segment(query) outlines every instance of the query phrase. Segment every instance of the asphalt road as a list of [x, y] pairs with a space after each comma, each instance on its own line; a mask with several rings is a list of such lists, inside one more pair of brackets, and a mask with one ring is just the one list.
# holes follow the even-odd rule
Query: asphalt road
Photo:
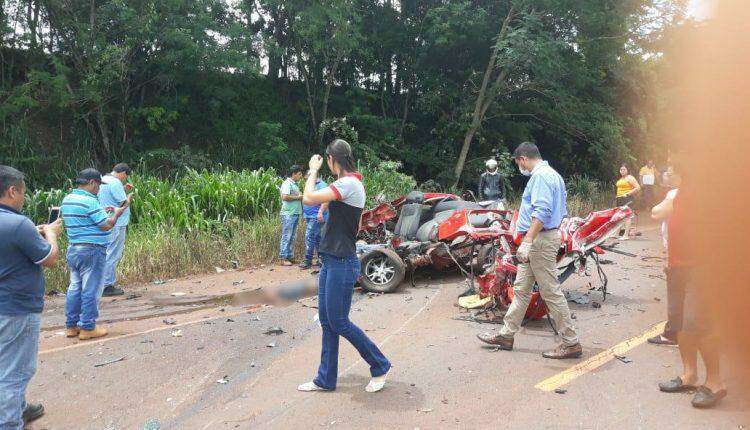
[[[642, 237], [622, 243], [618, 248], [640, 255], [636, 258], [607, 254], [611, 294], [599, 309], [588, 305], [571, 304], [585, 350], [581, 360], [548, 361], [540, 353], [557, 343], [545, 321], [532, 322], [517, 335], [513, 353], [484, 347], [474, 338], [478, 332], [496, 330], [498, 326], [454, 319], [468, 314], [456, 307], [456, 297], [466, 286], [458, 275], [434, 275], [418, 278], [416, 288], [405, 283], [398, 293], [373, 297], [356, 293], [351, 318], [371, 336], [394, 364], [387, 387], [380, 393], [369, 394], [363, 391], [370, 375], [352, 347], [342, 340], [339, 385], [335, 392], [300, 393], [295, 386], [314, 377], [320, 352], [320, 329], [316, 321], [315, 299], [306, 299], [288, 306], [232, 305], [229, 297], [237, 291], [262, 288], [310, 275], [293, 268], [259, 268], [127, 288], [131, 298], [104, 299], [101, 318], [113, 333], [99, 341], [80, 342], [62, 337], [63, 297], [50, 298], [44, 316], [39, 369], [28, 390], [28, 401], [42, 401], [48, 413], [30, 429], [175, 429], [365, 428], [424, 429], [441, 428], [580, 429], [737, 429], [746, 427], [748, 404], [731, 394], [740, 390], [727, 380], [730, 396], [713, 411], [693, 410], [689, 394], [662, 394], [656, 384], [680, 374], [678, 349], [641, 343], [645, 333], [665, 319], [664, 262], [655, 227], [649, 227]], [[574, 276], [565, 283], [565, 289], [587, 291], [590, 279]], [[263, 334], [276, 325], [285, 331], [279, 335]], [[590, 293], [592, 301], [601, 302], [600, 293]], [[612, 346], [625, 360], [613, 358]]]

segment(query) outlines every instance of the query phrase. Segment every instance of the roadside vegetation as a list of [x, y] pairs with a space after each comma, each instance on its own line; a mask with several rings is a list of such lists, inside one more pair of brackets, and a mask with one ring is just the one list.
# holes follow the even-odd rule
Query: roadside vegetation
[[[245, 267], [270, 263], [277, 257], [280, 232], [278, 187], [283, 179], [272, 169], [245, 171], [220, 170], [216, 171], [186, 169], [160, 178], [136, 173], [130, 178], [138, 193], [131, 209], [131, 220], [123, 259], [118, 267], [120, 281], [126, 283], [147, 282], [212, 271], [218, 268]], [[398, 171], [400, 164], [392, 162], [384, 162], [375, 167], [361, 167], [368, 196], [368, 207], [372, 207], [376, 195], [381, 193], [391, 200], [418, 187], [413, 178]], [[572, 215], [584, 215], [592, 210], [609, 206], [611, 198], [608, 193], [603, 192], [600, 184], [586, 177], [572, 177], [569, 182], [569, 208]], [[38, 190], [28, 194], [24, 210], [36, 223], [46, 222], [49, 207], [59, 204], [69, 188], [64, 189]], [[61, 263], [47, 273], [48, 290], [65, 291], [68, 281], [67, 265]], [[297, 255], [302, 254], [304, 225], [298, 228]], [[457, 192], [453, 190], [431, 189], [427, 182], [421, 188], [426, 191]], [[67, 249], [67, 242], [64, 234], [61, 247]]]

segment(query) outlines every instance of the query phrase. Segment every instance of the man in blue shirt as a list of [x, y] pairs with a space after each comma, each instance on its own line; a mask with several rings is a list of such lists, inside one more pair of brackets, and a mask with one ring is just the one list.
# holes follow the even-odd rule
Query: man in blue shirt
[[95, 169], [85, 169], [79, 173], [75, 181], [77, 188], [65, 197], [61, 205], [61, 211], [69, 241], [69, 247], [67, 253], [67, 262], [70, 269], [70, 283], [66, 295], [66, 337], [77, 337], [81, 340], [91, 339], [107, 335], [107, 330], [95, 325], [98, 314], [98, 303], [102, 288], [107, 246], [109, 242], [109, 231], [113, 228], [128, 206], [127, 199], [123, 206], [109, 208], [113, 213], [110, 217], [96, 198], [102, 182], [101, 174]]
[[[305, 240], [306, 250], [305, 259], [300, 265], [300, 269], [309, 269], [313, 264], [313, 257], [319, 246], [320, 240], [321, 227], [327, 217], [327, 210], [328, 204], [320, 205], [303, 205], [303, 214], [306, 221], [306, 229]], [[315, 187], [316, 191], [328, 187], [327, 183], [321, 179], [317, 177]], [[308, 171], [305, 176], [306, 180], [309, 176], [310, 172]], [[316, 261], [315, 265], [319, 266], [320, 262]]]
[[102, 177], [102, 185], [98, 194], [99, 203], [104, 207], [119, 207], [128, 203], [124, 212], [110, 232], [106, 255], [106, 260], [104, 272], [104, 283], [103, 296], [116, 296], [123, 295], [124, 291], [116, 286], [116, 271], [117, 265], [122, 257], [126, 236], [126, 232], [130, 217], [130, 210], [129, 205], [132, 200], [133, 194], [125, 194], [128, 190], [133, 188], [130, 184], [126, 184], [127, 179], [131, 172], [131, 168], [126, 163], [117, 163], [111, 173]]
[[0, 255], [0, 429], [22, 429], [25, 424], [42, 416], [45, 410], [41, 404], [27, 404], [25, 400], [26, 387], [36, 371], [41, 317], [44, 302], [45, 282], [41, 267], [53, 267], [58, 257], [57, 238], [61, 230], [60, 220], [48, 225], [35, 226], [30, 219], [20, 213], [23, 206], [25, 191], [24, 175], [12, 167], [0, 165]]
[[505, 350], [513, 350], [514, 334], [519, 330], [529, 304], [534, 283], [538, 284], [540, 294], [562, 338], [562, 342], [556, 349], [542, 353], [545, 358], [560, 359], [581, 357], [582, 350], [576, 331], [573, 325], [567, 301], [561, 289], [557, 276], [556, 258], [560, 245], [558, 228], [561, 222], [567, 215], [565, 184], [561, 176], [542, 159], [537, 146], [529, 142], [523, 142], [515, 151], [513, 156], [522, 174], [530, 177], [523, 194], [517, 224], [517, 231], [523, 236], [523, 240], [516, 253], [519, 264], [514, 286], [514, 298], [504, 318], [504, 323], [498, 335], [494, 336], [490, 333], [485, 333], [478, 336], [481, 341], [497, 346]]

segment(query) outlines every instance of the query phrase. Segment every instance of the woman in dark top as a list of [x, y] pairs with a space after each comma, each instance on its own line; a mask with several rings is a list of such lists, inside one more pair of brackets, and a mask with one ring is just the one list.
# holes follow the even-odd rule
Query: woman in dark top
[[379, 349], [349, 318], [353, 288], [360, 273], [360, 264], [356, 254], [355, 242], [366, 197], [361, 175], [357, 172], [350, 145], [345, 140], [337, 139], [326, 148], [326, 160], [329, 168], [338, 179], [328, 187], [315, 191], [315, 184], [324, 159], [319, 155], [314, 155], [309, 162], [310, 174], [306, 182], [303, 203], [310, 206], [328, 203], [329, 218], [323, 229], [319, 250], [323, 263], [320, 273], [318, 290], [319, 318], [323, 333], [321, 360], [316, 378], [299, 386], [297, 390], [306, 391], [334, 390], [336, 386], [338, 367], [338, 354], [339, 336], [346, 338], [357, 350], [370, 367], [372, 378], [366, 388], [366, 392], [377, 392], [383, 388], [391, 365]]

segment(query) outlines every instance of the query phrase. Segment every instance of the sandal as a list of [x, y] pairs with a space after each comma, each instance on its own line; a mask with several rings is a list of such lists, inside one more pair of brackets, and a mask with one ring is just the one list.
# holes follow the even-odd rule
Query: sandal
[[677, 377], [667, 382], [659, 383], [659, 387], [660, 391], [669, 393], [673, 393], [682, 392], [695, 389], [696, 387], [692, 385], [688, 385], [684, 384], [681, 378]]
[[674, 345], [678, 344], [674, 341], [660, 334], [660, 335], [655, 336], [648, 339], [648, 343], [660, 345]]
[[699, 408], [708, 408], [712, 407], [727, 395], [727, 389], [721, 389], [716, 392], [712, 392], [708, 387], [702, 386], [697, 389], [697, 391], [695, 395], [691, 402], [694, 407]]

